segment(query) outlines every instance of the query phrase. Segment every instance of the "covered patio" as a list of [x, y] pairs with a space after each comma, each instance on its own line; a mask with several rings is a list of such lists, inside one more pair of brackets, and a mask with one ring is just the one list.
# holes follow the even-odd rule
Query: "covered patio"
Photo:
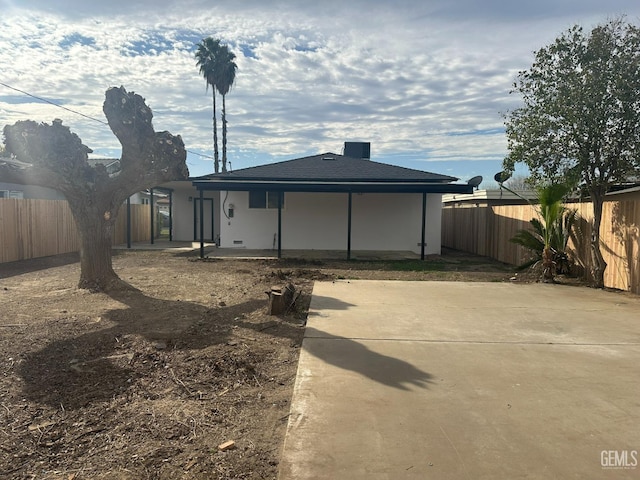
[[[458, 178], [376, 162], [366, 158], [356, 158], [330, 153], [195, 178], [192, 183], [198, 193], [199, 218], [203, 218], [205, 191], [220, 191], [221, 204], [217, 210], [222, 218], [218, 219], [224, 246], [231, 244], [244, 248], [264, 250], [267, 245], [272, 246], [278, 258], [283, 258], [283, 243], [287, 244], [286, 250], [309, 250], [334, 251], [350, 261], [358, 250], [366, 250], [360, 256], [370, 256], [372, 251], [386, 250], [407, 251], [424, 259], [428, 253], [439, 253], [440, 239], [441, 195], [448, 193], [472, 193], [472, 185], [454, 183]], [[204, 258], [204, 224], [200, 222], [200, 256]], [[264, 206], [252, 206], [252, 199], [262, 197]], [[430, 252], [424, 249], [430, 240]]]

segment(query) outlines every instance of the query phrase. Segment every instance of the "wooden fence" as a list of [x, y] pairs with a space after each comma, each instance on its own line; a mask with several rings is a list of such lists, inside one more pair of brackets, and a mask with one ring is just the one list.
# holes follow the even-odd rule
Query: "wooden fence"
[[[530, 253], [525, 249], [509, 241], [519, 229], [529, 229], [529, 220], [536, 216], [535, 208], [528, 205], [487, 206], [464, 205], [443, 208], [442, 246], [490, 257], [509, 264], [520, 265], [530, 258]], [[616, 201], [605, 201], [601, 229], [601, 245], [604, 258], [608, 265], [605, 274], [605, 286], [625, 290], [640, 294], [640, 200], [638, 196], [620, 195]], [[585, 274], [589, 275], [591, 260], [589, 242], [593, 215], [591, 203], [582, 203], [568, 204], [567, 207], [576, 209], [580, 217], [576, 230], [576, 241], [571, 241], [569, 246], [572, 257], [576, 263], [584, 268]]]
[[[0, 199], [0, 263], [79, 251], [80, 243], [75, 223], [66, 200]], [[131, 205], [131, 242], [150, 241], [150, 213], [148, 205]], [[126, 243], [126, 205], [122, 206], [117, 218], [113, 238], [114, 245]]]

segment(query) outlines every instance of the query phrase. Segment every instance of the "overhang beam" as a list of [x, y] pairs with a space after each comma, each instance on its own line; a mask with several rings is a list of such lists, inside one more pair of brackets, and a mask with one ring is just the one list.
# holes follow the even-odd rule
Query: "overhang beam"
[[238, 191], [262, 191], [285, 192], [314, 192], [365, 193], [436, 193], [440, 194], [451, 193], [472, 193], [474, 187], [464, 184], [405, 182], [313, 182], [269, 181], [217, 180], [192, 180], [193, 185], [199, 190]]

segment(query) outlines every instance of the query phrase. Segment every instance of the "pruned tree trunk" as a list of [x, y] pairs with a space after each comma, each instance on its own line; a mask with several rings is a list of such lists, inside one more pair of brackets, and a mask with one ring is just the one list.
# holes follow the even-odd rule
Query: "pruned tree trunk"
[[271, 290], [266, 292], [269, 298], [268, 300], [267, 311], [268, 315], [279, 315], [286, 314], [288, 310], [292, 307], [295, 300], [296, 287], [290, 282], [283, 287], [273, 286]]
[[[70, 201], [70, 207], [73, 213], [78, 229], [81, 245], [80, 255], [81, 271], [78, 287], [87, 289], [93, 292], [113, 290], [117, 285], [123, 284], [113, 269], [111, 255], [113, 231], [116, 218], [110, 211], [96, 207], [87, 206], [80, 204], [76, 201]], [[98, 212], [103, 210], [102, 215]]]
[[111, 257], [113, 228], [119, 208], [130, 195], [168, 181], [187, 179], [186, 152], [182, 138], [167, 132], [155, 132], [152, 125], [152, 113], [141, 96], [120, 87], [107, 90], [103, 108], [111, 129], [122, 145], [121, 169], [116, 175], [109, 175], [103, 165], [92, 167], [88, 162], [89, 148], [58, 119], [50, 125], [25, 120], [4, 128], [7, 149], [28, 167], [12, 168], [0, 166], [0, 178], [10, 178], [17, 183], [46, 186], [60, 191], [67, 199], [77, 225], [81, 241], [81, 274], [78, 286], [93, 291], [111, 290], [128, 286], [114, 273]]
[[604, 275], [607, 265], [602, 254], [600, 246], [600, 232], [603, 208], [603, 197], [598, 193], [592, 192], [592, 200], [594, 216], [590, 242], [591, 252], [591, 271], [593, 278], [593, 286], [596, 288], [604, 288]]
[[81, 273], [78, 287], [96, 291], [111, 290], [119, 282], [119, 278], [116, 274], [112, 267], [111, 244], [111, 227], [103, 224], [90, 227], [83, 227], [81, 237], [81, 249], [80, 253], [81, 263]]

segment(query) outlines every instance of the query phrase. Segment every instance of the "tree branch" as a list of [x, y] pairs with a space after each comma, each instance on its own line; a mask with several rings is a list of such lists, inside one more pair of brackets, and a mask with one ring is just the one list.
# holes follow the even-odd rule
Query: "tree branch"
[[79, 137], [75, 134], [59, 120], [54, 120], [51, 125], [28, 120], [16, 122], [13, 126], [7, 125], [4, 130], [6, 149], [8, 153], [13, 153], [20, 161], [30, 165], [19, 167], [5, 163], [0, 171], [16, 182], [12, 183], [31, 184], [49, 187], [65, 193], [72, 191], [81, 184], [92, 183], [96, 182], [96, 171], [90, 167], [87, 161], [88, 155], [91, 151], [87, 146], [83, 145]]
[[121, 171], [119, 175], [110, 179], [111, 186], [129, 193], [127, 195], [168, 181], [188, 179], [188, 170], [186, 166], [186, 150], [181, 137], [165, 131], [155, 133], [152, 123], [152, 113], [142, 97], [132, 92], [128, 92], [122, 87], [114, 87], [107, 90], [103, 109], [111, 129], [122, 145]]

